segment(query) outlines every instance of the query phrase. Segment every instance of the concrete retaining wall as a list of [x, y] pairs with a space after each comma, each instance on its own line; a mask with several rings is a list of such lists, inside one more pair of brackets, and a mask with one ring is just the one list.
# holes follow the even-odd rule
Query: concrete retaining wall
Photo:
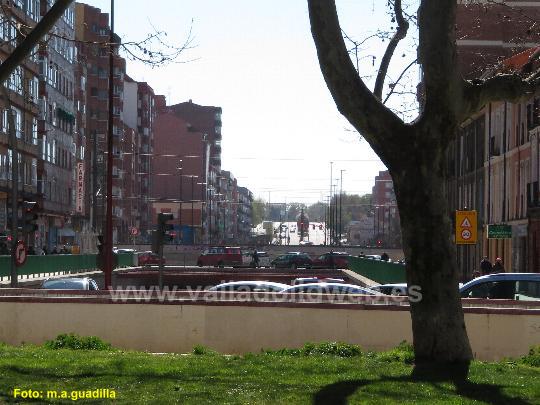
[[[412, 338], [410, 315], [407, 307], [399, 306], [353, 304], [309, 304], [268, 302], [264, 303], [211, 302], [139, 303], [112, 303], [103, 298], [46, 298], [0, 297], [0, 341], [15, 345], [25, 342], [39, 344], [62, 333], [72, 332], [82, 335], [96, 335], [120, 348], [158, 352], [190, 352], [195, 344], [205, 345], [223, 353], [236, 353], [257, 352], [264, 348], [298, 347], [307, 342], [340, 341], [357, 344], [368, 350], [387, 350], [405, 340], [410, 342]], [[467, 328], [475, 356], [482, 360], [493, 360], [524, 355], [532, 345], [540, 344], [540, 310], [465, 308]]]

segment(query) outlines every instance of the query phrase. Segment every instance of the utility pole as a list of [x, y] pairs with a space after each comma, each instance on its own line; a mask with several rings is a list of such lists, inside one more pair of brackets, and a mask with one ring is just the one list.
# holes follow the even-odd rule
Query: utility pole
[[[329, 195], [330, 193], [329, 201], [329, 205], [328, 210], [329, 208], [329, 214], [328, 218], [329, 220], [329, 224], [331, 224], [332, 223], [331, 218], [330, 211], [331, 213], [332, 199], [332, 188], [333, 168], [333, 163], [335, 163], [331, 161], [330, 164], [330, 186]], [[330, 225], [329, 240], [329, 245], [332, 245], [332, 228]]]
[[343, 187], [343, 172], [347, 170], [341, 168], [340, 173], [340, 188], [339, 209], [339, 244], [341, 247], [342, 231], [342, 207]]
[[114, 0], [111, 0], [110, 28], [109, 43], [109, 94], [108, 123], [107, 162], [107, 183], [106, 202], [107, 202], [106, 215], [105, 246], [105, 264], [104, 273], [105, 288], [108, 289], [112, 288], [113, 246], [113, 231], [112, 216], [113, 200], [112, 196], [113, 164], [113, 123], [114, 81]]

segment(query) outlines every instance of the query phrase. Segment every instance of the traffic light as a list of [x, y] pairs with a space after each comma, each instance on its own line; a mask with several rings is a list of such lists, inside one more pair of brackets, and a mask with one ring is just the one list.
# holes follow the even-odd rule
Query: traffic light
[[173, 214], [171, 213], [159, 213], [157, 217], [157, 230], [153, 233], [152, 242], [152, 251], [157, 254], [159, 254], [160, 246], [162, 246], [166, 235], [170, 240], [174, 228], [173, 224], [168, 224], [167, 222], [174, 219]]
[[38, 206], [36, 202], [24, 201], [23, 204], [23, 233], [30, 233], [34, 232], [38, 230], [38, 226], [36, 222], [38, 218], [37, 209], [38, 211]]

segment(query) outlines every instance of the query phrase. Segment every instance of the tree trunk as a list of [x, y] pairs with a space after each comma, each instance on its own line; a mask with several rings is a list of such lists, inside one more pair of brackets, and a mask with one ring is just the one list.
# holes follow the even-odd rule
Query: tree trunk
[[[401, 219], [404, 250], [407, 260], [407, 281], [409, 286], [420, 286], [421, 298], [418, 302], [411, 302], [411, 311], [414, 347], [417, 371], [426, 365], [434, 366], [448, 373], [467, 373], [472, 354], [466, 331], [462, 307], [458, 289], [459, 276], [455, 256], [454, 242], [451, 238], [452, 232], [445, 191], [445, 150], [439, 143], [433, 146], [425, 145], [416, 148], [414, 159], [409, 159], [400, 166], [399, 170], [391, 170]], [[417, 139], [436, 139], [425, 134]]]

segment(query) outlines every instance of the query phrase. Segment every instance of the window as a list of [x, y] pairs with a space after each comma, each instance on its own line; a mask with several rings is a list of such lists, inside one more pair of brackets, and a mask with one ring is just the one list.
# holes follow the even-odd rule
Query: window
[[27, 0], [27, 4], [26, 13], [31, 19], [35, 21], [39, 21], [40, 15], [39, 16], [40, 13], [39, 0]]
[[30, 101], [37, 104], [38, 98], [39, 81], [37, 77], [31, 77], [33, 78], [29, 79], [28, 85], [29, 89], [28, 88], [30, 99]]
[[516, 294], [518, 294], [520, 300], [523, 299], [529, 299], [531, 298], [536, 299], [540, 299], [540, 281], [518, 281], [517, 286]]
[[6, 82], [6, 87], [11, 90], [21, 95], [23, 94], [23, 85], [22, 87], [23, 79], [23, 71], [21, 67], [22, 66], [17, 66], [10, 76], [9, 77]]

